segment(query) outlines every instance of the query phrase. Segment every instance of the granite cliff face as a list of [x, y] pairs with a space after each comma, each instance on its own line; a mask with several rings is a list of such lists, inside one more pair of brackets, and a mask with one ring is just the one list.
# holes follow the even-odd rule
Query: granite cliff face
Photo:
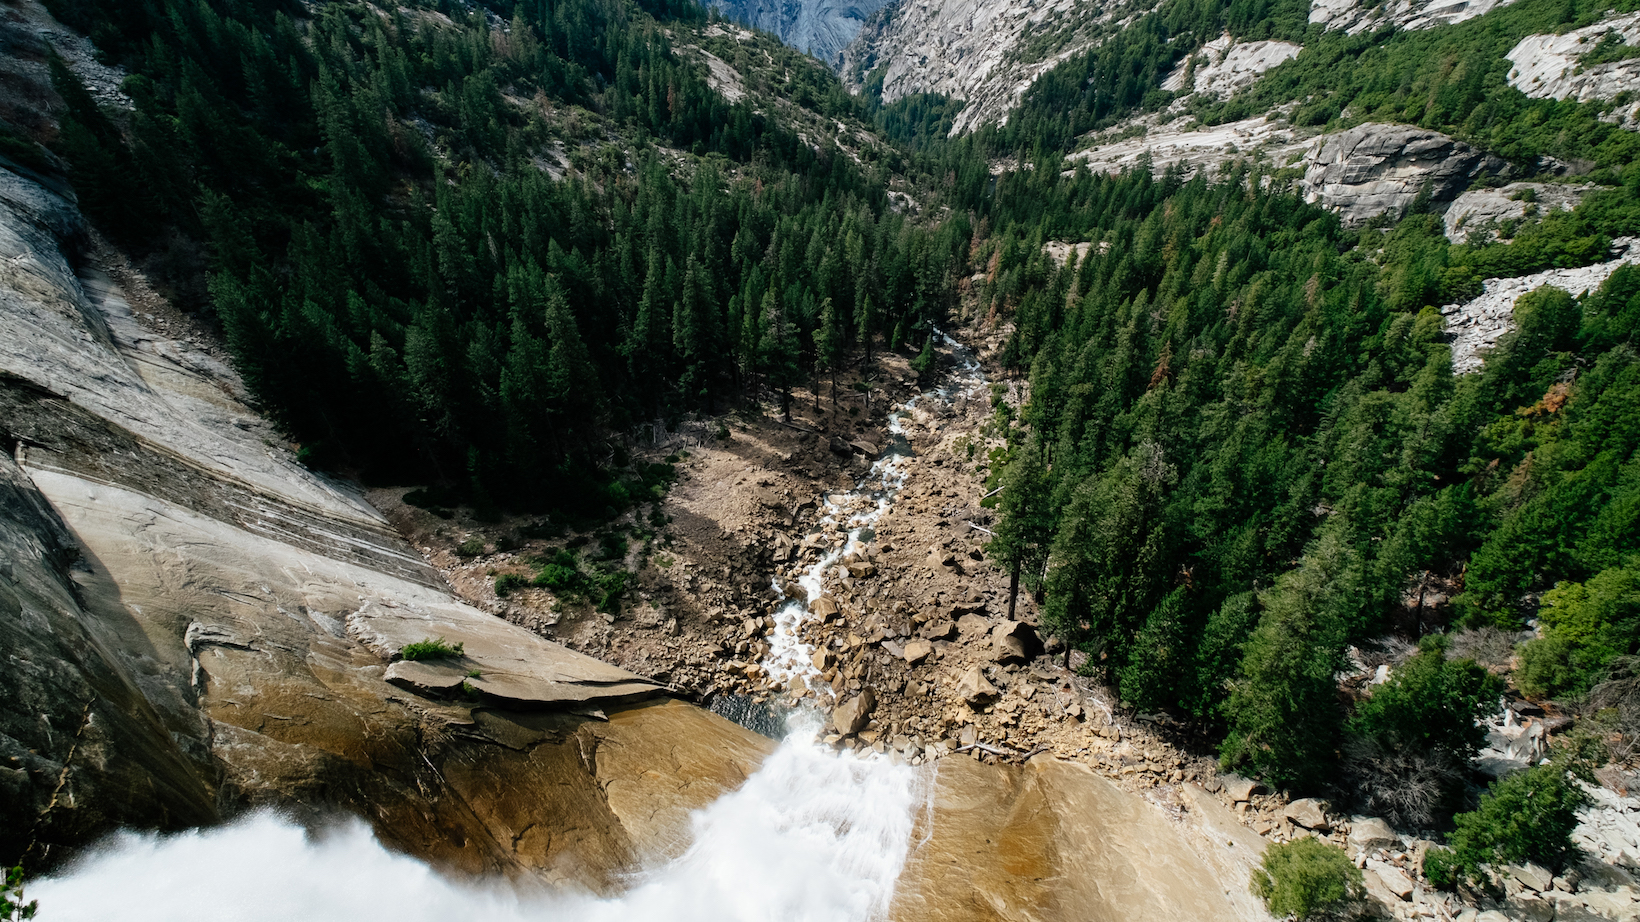
[[713, 5], [731, 19], [774, 34], [787, 44], [806, 52], [835, 67], [841, 52], [856, 36], [865, 22], [884, 5], [885, 0], [713, 0]]
[[1456, 199], [1479, 173], [1503, 174], [1509, 166], [1506, 162], [1438, 132], [1404, 126], [1368, 123], [1324, 138], [1309, 157], [1301, 188], [1309, 198], [1338, 211], [1346, 224], [1358, 224], [1385, 212], [1399, 216], [1423, 196], [1433, 205], [1443, 205]]
[[1592, 26], [1558, 35], [1533, 35], [1521, 40], [1506, 56], [1513, 66], [1508, 77], [1510, 85], [1532, 98], [1548, 98], [1586, 102], [1613, 100], [1625, 93], [1630, 100], [1625, 104], [1616, 106], [1604, 117], [1632, 130], [1640, 127], [1640, 99], [1631, 98], [1640, 93], [1640, 57], [1587, 65], [1581, 59], [1604, 41], [1616, 41], [1629, 46], [1640, 45], [1640, 12], [1613, 17]]
[[1095, 27], [1143, 8], [1113, 0], [900, 0], [875, 15], [842, 54], [841, 71], [848, 86], [858, 92], [874, 72], [881, 71], [883, 102], [891, 102], [916, 93], [935, 93], [967, 101], [952, 129], [952, 135], [966, 133], [984, 124], [1004, 120], [1036, 78], [1093, 43]]

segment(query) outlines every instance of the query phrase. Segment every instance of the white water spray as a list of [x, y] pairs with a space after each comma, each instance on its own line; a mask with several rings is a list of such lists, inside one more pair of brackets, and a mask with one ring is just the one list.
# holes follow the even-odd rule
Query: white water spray
[[28, 889], [51, 922], [168, 922], [189, 917], [224, 922], [445, 922], [454, 917], [493, 922], [572, 920], [576, 922], [863, 922], [884, 917], [910, 847], [913, 828], [931, 789], [929, 772], [827, 751], [812, 745], [812, 728], [785, 741], [741, 789], [721, 798], [692, 818], [693, 846], [678, 859], [640, 874], [625, 895], [611, 899], [525, 893], [503, 884], [464, 884], [440, 876], [419, 860], [390, 852], [355, 818], [317, 839], [275, 814], [258, 814], [218, 828], [167, 836], [123, 832], [58, 877], [40, 879]]

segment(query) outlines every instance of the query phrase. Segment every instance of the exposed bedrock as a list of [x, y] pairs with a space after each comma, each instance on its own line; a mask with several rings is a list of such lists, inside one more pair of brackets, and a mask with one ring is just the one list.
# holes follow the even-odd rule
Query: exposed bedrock
[[1410, 126], [1369, 123], [1323, 138], [1309, 162], [1301, 187], [1308, 198], [1338, 212], [1346, 224], [1358, 224], [1384, 212], [1399, 216], [1424, 196], [1433, 206], [1451, 202], [1483, 171], [1499, 176], [1509, 168], [1505, 161], [1440, 133]]

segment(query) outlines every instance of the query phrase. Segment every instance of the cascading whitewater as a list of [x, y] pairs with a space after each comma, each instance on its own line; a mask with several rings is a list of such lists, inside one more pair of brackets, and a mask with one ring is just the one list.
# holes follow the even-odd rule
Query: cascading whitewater
[[578, 922], [706, 922], [864, 922], [884, 916], [911, 845], [913, 829], [931, 788], [931, 771], [830, 752], [814, 745], [812, 726], [790, 736], [741, 788], [694, 815], [691, 848], [676, 860], [638, 875], [625, 895], [610, 899], [528, 894], [501, 884], [467, 885], [442, 877], [420, 861], [390, 852], [355, 818], [312, 840], [298, 826], [273, 814], [258, 814], [223, 827], [168, 836], [123, 832], [60, 876], [37, 881], [28, 890], [53, 922], [171, 922], [182, 917], [227, 922], [443, 922], [453, 918], [474, 918], [492, 922], [563, 919]]
[[[789, 600], [775, 612], [775, 626], [769, 637], [770, 651], [761, 665], [774, 683], [789, 688], [807, 686], [825, 699], [834, 697], [832, 690], [819, 679], [819, 671], [812, 662], [813, 647], [801, 639], [801, 627], [810, 618], [809, 606], [823, 595], [825, 575], [842, 560], [863, 550], [868, 533], [888, 510], [907, 479], [906, 462], [909, 453], [889, 446], [851, 493], [827, 497], [819, 512], [817, 531], [840, 526], [846, 533], [845, 539], [814, 564], [797, 580], [805, 598]], [[948, 345], [959, 362], [954, 381], [907, 400], [889, 415], [888, 432], [904, 442], [903, 419], [925, 395], [949, 402], [956, 396], [972, 397], [985, 383], [980, 363], [969, 349], [943, 331], [934, 331]], [[849, 512], [861, 497], [870, 501], [870, 508], [862, 512]], [[778, 576], [771, 584], [776, 594], [784, 591]]]

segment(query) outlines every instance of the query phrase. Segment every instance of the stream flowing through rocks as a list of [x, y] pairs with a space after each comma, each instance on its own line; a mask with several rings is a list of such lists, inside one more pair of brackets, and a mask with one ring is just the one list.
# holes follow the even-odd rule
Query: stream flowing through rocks
[[610, 898], [572, 895], [499, 879], [475, 882], [444, 877], [424, 862], [385, 849], [361, 820], [349, 818], [318, 834], [275, 812], [256, 812], [223, 826], [169, 835], [129, 832], [116, 835], [57, 875], [34, 882], [28, 890], [56, 922], [147, 922], [189, 917], [240, 922], [387, 922], [475, 917], [492, 922], [559, 919], [610, 920], [864, 922], [886, 916], [916, 836], [930, 827], [936, 763], [915, 766], [875, 753], [835, 752], [819, 743], [835, 697], [813, 662], [814, 649], [801, 636], [812, 607], [848, 562], [865, 558], [876, 524], [904, 485], [911, 452], [900, 421], [918, 402], [971, 396], [986, 381], [972, 352], [943, 333], [957, 365], [941, 384], [893, 409], [889, 443], [853, 492], [825, 496], [809, 540], [833, 546], [789, 588], [775, 582], [789, 600], [779, 609], [763, 669], [789, 690], [808, 690], [801, 704], [776, 708], [720, 707], [720, 711], [766, 734], [771, 713], [785, 729], [782, 742], [745, 783], [691, 817], [690, 843], [680, 856], [634, 874], [624, 894]]

